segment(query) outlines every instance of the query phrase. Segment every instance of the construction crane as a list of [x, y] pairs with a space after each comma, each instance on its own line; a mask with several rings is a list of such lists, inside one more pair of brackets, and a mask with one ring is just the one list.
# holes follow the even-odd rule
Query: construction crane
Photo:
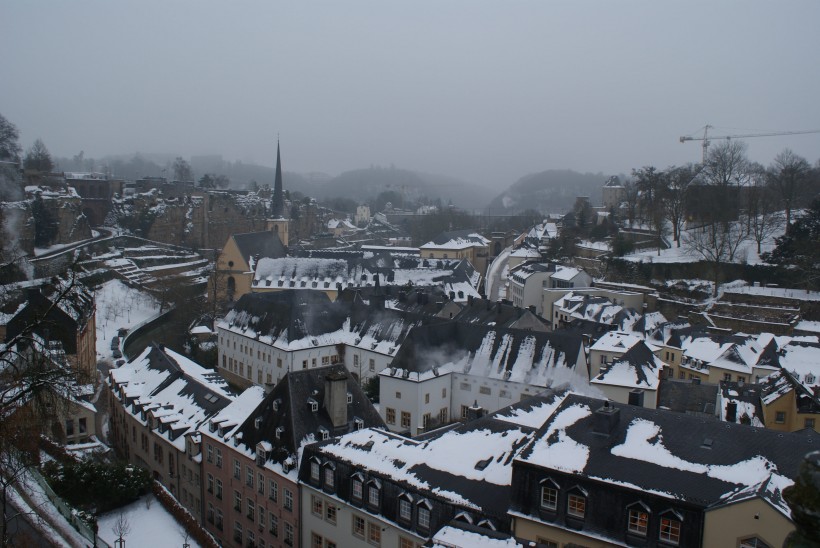
[[702, 141], [702, 162], [705, 163], [707, 156], [710, 140], [717, 139], [724, 139], [728, 140], [742, 138], [777, 136], [791, 135], [812, 134], [820, 133], [820, 130], [791, 131], [742, 134], [731, 135], [709, 136], [708, 133], [710, 129], [715, 129], [710, 124], [703, 127], [703, 137], [681, 136], [679, 139], [681, 143], [688, 141]]

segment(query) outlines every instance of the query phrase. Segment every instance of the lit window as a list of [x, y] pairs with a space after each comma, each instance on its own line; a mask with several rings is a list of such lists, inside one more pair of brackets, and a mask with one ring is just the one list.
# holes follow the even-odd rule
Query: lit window
[[628, 526], [629, 532], [637, 535], [646, 536], [648, 526], [649, 514], [642, 507], [629, 509]]
[[579, 518], [583, 518], [585, 514], [585, 497], [578, 495], [574, 494], [570, 494], [568, 498], [568, 503], [567, 510], [569, 515], [575, 517]]
[[660, 540], [678, 545], [680, 539], [681, 525], [681, 521], [668, 516], [661, 518], [659, 536]]

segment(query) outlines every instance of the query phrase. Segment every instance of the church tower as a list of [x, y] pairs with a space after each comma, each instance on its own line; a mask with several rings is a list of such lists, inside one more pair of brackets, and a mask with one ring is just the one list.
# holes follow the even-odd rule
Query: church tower
[[271, 204], [271, 218], [267, 220], [267, 230], [271, 231], [278, 235], [280, 240], [284, 246], [288, 246], [289, 238], [289, 221], [285, 218], [284, 211], [284, 198], [282, 178], [280, 150], [279, 142], [277, 140], [277, 157], [275, 175], [274, 191]]
[[284, 216], [284, 200], [282, 179], [281, 162], [279, 141], [277, 141], [277, 156], [275, 172], [275, 179], [274, 190], [271, 207], [273, 218], [280, 218]]

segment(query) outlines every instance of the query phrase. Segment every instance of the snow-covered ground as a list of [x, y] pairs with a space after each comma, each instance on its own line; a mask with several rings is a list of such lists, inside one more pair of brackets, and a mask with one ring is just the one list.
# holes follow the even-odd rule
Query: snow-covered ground
[[111, 358], [111, 339], [116, 336], [119, 328], [131, 329], [159, 314], [159, 304], [154, 297], [147, 293], [128, 286], [116, 279], [107, 282], [101, 286], [96, 294], [97, 360]]
[[[688, 231], [684, 231], [681, 241], [681, 246], [677, 248], [677, 242], [672, 241], [672, 248], [661, 250], [659, 255], [657, 249], [644, 249], [625, 256], [622, 259], [638, 262], [669, 263], [695, 262], [702, 260], [702, 256], [688, 248], [686, 244]], [[750, 238], [741, 243], [735, 255], [734, 263], [758, 264], [764, 263], [757, 252], [757, 243]], [[775, 238], [783, 235], [783, 229], [762, 241], [761, 253], [774, 250], [775, 245]]]
[[[175, 548], [181, 546], [186, 539], [184, 529], [165, 509], [153, 495], [147, 495], [134, 503], [101, 516], [98, 521], [98, 535], [112, 546], [117, 537], [113, 530], [121, 513], [129, 527], [129, 531], [124, 537], [126, 546], [158, 548]], [[199, 544], [189, 537], [186, 542], [193, 548], [200, 548]]]
[[506, 281], [507, 275], [507, 264], [512, 248], [508, 247], [501, 252], [491, 264], [488, 269], [486, 282], [486, 286], [489, 300], [496, 300], [500, 298], [500, 290]]

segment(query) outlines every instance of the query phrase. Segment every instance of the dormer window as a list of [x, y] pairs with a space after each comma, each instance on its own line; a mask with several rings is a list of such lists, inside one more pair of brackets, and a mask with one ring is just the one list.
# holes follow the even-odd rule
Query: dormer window
[[279, 399], [275, 399], [272, 405], [273, 411], [278, 411], [281, 403], [281, 400]]
[[659, 539], [664, 542], [676, 545], [679, 544], [682, 526], [683, 517], [675, 510], [668, 510], [660, 515], [661, 517], [659, 533]]
[[540, 482], [541, 489], [540, 504], [541, 509], [549, 511], [555, 511], [557, 508], [558, 495], [559, 489], [557, 484], [551, 479], [547, 478]]
[[310, 461], [310, 478], [312, 483], [318, 483], [320, 479], [320, 463], [317, 457], [313, 457]]
[[362, 430], [364, 427], [364, 421], [357, 417], [355, 418], [354, 419], [354, 430]]
[[381, 483], [378, 479], [373, 479], [368, 483], [368, 487], [367, 491], [368, 495], [367, 501], [369, 506], [375, 509], [378, 509], [380, 505], [380, 497]]
[[496, 531], [497, 529], [493, 522], [487, 519], [482, 519], [484, 520], [479, 521], [477, 525], [479, 527], [492, 530], [492, 531]]
[[420, 530], [425, 531], [430, 531], [431, 521], [431, 513], [432, 507], [429, 501], [425, 500], [421, 500], [417, 505], [417, 525]]
[[255, 429], [259, 430], [262, 424], [262, 417], [260, 416], [261, 417], [256, 417], [254, 421], [254, 425]]
[[579, 519], [584, 519], [586, 511], [587, 493], [584, 489], [576, 486], [570, 492], [567, 499], [567, 516]]
[[318, 412], [318, 408], [319, 408], [318, 402], [314, 399], [309, 397], [308, 402], [312, 412]]
[[276, 439], [281, 439], [282, 435], [284, 432], [284, 427], [280, 426], [276, 428], [275, 433]]
[[412, 519], [412, 505], [413, 501], [412, 496], [405, 492], [399, 495], [399, 520], [403, 522], [410, 523]]
[[361, 502], [363, 498], [363, 477], [361, 473], [354, 473], [351, 478], [351, 495], [352, 499], [356, 502]]
[[335, 465], [331, 462], [329, 462], [324, 464], [324, 485], [325, 489], [330, 490], [335, 489]]
[[628, 533], [644, 537], [647, 535], [648, 526], [650, 511], [648, 507], [641, 502], [637, 502], [628, 506]]
[[347, 395], [347, 402], [348, 404], [352, 404], [353, 402], [353, 398], [352, 394], [348, 392]]
[[325, 440], [329, 439], [329, 431], [325, 428], [320, 428], [319, 431], [319, 437], [321, 440]]

